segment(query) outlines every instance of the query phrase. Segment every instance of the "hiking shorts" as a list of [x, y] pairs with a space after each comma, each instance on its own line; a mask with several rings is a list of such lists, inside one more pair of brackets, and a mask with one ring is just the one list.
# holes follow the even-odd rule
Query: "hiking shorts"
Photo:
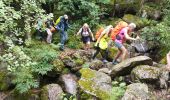
[[114, 43], [116, 47], [120, 49], [120, 48], [124, 45], [120, 43], [115, 41]]
[[90, 36], [85, 36], [87, 37], [82, 37], [82, 40], [84, 44], [90, 44]]

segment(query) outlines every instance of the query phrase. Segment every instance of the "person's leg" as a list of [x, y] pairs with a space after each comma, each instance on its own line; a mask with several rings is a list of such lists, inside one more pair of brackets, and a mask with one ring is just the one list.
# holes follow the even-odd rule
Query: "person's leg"
[[64, 45], [68, 39], [68, 35], [66, 31], [64, 31]]
[[98, 48], [97, 46], [96, 51], [93, 56], [92, 59], [96, 59], [94, 58], [99, 54], [100, 50], [99, 46]]
[[125, 60], [127, 53], [128, 53], [126, 48], [123, 46], [120, 48], [122, 52], [121, 59], [121, 61]]
[[63, 32], [60, 32], [60, 43], [61, 47], [60, 45], [60, 50], [64, 50], [65, 37]]
[[87, 37], [86, 46], [87, 51], [89, 48], [90, 50], [90, 37]]
[[46, 30], [48, 35], [47, 36], [47, 40], [46, 38], [47, 43], [51, 43], [52, 37], [52, 31], [51, 33], [50, 29], [47, 28]]
[[122, 50], [120, 49], [123, 45], [121, 43], [115, 42], [115, 45], [118, 49], [118, 51], [115, 57], [116, 58], [114, 58], [112, 63], [115, 64], [119, 63], [117, 61], [117, 60], [122, 54]]
[[102, 50], [101, 54], [103, 58], [103, 62], [105, 63], [109, 62], [107, 60], [108, 55], [108, 51], [106, 50]]

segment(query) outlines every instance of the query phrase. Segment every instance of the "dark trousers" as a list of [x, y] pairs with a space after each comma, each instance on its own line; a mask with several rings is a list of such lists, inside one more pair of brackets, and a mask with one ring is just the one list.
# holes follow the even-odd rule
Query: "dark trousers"
[[108, 57], [108, 51], [107, 50], [103, 50], [98, 47], [96, 47], [96, 51], [93, 56], [92, 58], [95, 59], [96, 55], [97, 56], [100, 52], [101, 54], [103, 58], [103, 59], [107, 59]]

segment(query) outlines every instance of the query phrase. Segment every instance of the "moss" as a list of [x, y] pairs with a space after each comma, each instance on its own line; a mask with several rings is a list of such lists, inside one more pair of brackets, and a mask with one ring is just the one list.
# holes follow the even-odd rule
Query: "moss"
[[87, 68], [82, 68], [80, 71], [80, 72], [82, 76], [80, 76], [86, 79], [90, 79], [96, 76], [95, 75], [95, 74], [91, 69]]
[[124, 14], [123, 20], [125, 20], [127, 22], [132, 23], [132, 22], [136, 24], [137, 26], [137, 28], [142, 28], [151, 24], [151, 21], [147, 19], [138, 17], [130, 14], [126, 14], [125, 16]]
[[166, 57], [165, 57], [158, 63], [165, 64], [166, 66], [167, 62]]
[[89, 69], [90, 68], [84, 68], [80, 70], [80, 73], [83, 75], [81, 77], [83, 78], [78, 82], [81, 87], [82, 85], [82, 89], [83, 87], [85, 91], [86, 89], [88, 93], [89, 92], [95, 95], [103, 100], [109, 100], [110, 96], [111, 95], [102, 90], [97, 87], [93, 87], [95, 86], [95, 82], [93, 80], [94, 77], [96, 76], [94, 71]]
[[43, 91], [41, 93], [40, 100], [48, 100], [48, 90], [47, 86], [44, 86], [41, 91]]
[[64, 68], [62, 72], [62, 74], [66, 74], [70, 73], [70, 70], [68, 68]]
[[0, 90], [3, 90], [1, 91], [6, 90], [8, 89], [8, 84], [6, 82], [6, 74], [8, 73], [0, 71]]
[[56, 73], [61, 73], [64, 68], [65, 67], [63, 62], [61, 60], [57, 59], [53, 61], [53, 67], [54, 71], [58, 72]]
[[84, 60], [82, 59], [76, 59], [75, 62], [77, 66], [80, 66], [84, 64]]

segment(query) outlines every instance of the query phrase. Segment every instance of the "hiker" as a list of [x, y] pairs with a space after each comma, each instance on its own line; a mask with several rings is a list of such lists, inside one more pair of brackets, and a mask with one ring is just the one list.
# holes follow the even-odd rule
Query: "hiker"
[[115, 64], [119, 63], [118, 62], [117, 60], [121, 55], [121, 61], [125, 60], [125, 58], [128, 53], [128, 52], [124, 45], [122, 44], [127, 41], [126, 40], [126, 39], [129, 40], [138, 40], [139, 38], [139, 36], [138, 36], [135, 38], [130, 37], [130, 33], [136, 28], [136, 25], [134, 23], [130, 23], [128, 26], [122, 29], [121, 30], [116, 36], [115, 40], [114, 41], [115, 45], [119, 50], [115, 58], [112, 63]]
[[68, 38], [67, 32], [66, 32], [69, 27], [68, 22], [68, 16], [66, 14], [63, 16], [61, 16], [57, 19], [56, 23], [56, 27], [55, 27], [58, 32], [59, 30], [60, 34], [60, 44], [61, 42], [60, 50], [64, 51], [62, 50], [64, 50], [64, 46], [65, 42], [69, 39]]
[[54, 26], [53, 15], [51, 12], [48, 16], [46, 23], [45, 21], [47, 34], [47, 40], [46, 38], [47, 43], [51, 43], [52, 39], [52, 37], [53, 33], [51, 33], [55, 30]]
[[101, 33], [97, 40], [97, 41], [95, 45], [96, 47], [96, 51], [93, 56], [92, 59], [96, 59], [95, 58], [99, 53], [100, 52], [103, 58], [103, 62], [105, 63], [109, 62], [107, 61], [108, 53], [108, 49], [110, 44], [109, 40], [110, 40], [109, 36], [110, 38], [110, 34], [113, 29], [113, 27], [114, 26], [110, 25], [106, 27]]
[[43, 37], [43, 21], [41, 17], [38, 17], [37, 21], [36, 22], [36, 33], [37, 33], [36, 37], [40, 40], [42, 41]]
[[81, 34], [82, 40], [85, 45], [84, 48], [86, 50], [90, 49], [90, 43], [91, 37], [94, 42], [94, 37], [92, 31], [90, 29], [88, 24], [86, 23], [85, 22], [82, 28], [81, 27], [76, 36], [79, 36], [77, 35]]

